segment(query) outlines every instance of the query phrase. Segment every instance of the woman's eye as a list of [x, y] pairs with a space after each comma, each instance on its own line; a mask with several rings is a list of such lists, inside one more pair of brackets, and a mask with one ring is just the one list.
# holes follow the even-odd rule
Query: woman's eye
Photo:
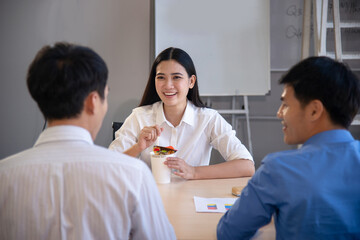
[[177, 79], [181, 79], [181, 76], [175, 76], [172, 78]]
[[162, 76], [157, 76], [156, 79], [159, 80], [163, 80], [165, 78]]

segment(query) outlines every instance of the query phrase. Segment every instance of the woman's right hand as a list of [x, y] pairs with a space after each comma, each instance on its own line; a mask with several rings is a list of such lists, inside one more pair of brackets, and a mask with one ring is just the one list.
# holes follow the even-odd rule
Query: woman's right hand
[[163, 130], [164, 129], [159, 127], [161, 126], [155, 125], [153, 126], [147, 126], [143, 128], [140, 132], [137, 143], [141, 151], [145, 150], [147, 148], [153, 144], [161, 134]]

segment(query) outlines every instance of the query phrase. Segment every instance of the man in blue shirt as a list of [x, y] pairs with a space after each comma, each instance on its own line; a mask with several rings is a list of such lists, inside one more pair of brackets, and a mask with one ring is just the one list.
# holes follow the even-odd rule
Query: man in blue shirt
[[217, 233], [218, 239], [250, 239], [259, 228], [269, 223], [273, 216], [275, 223], [277, 239], [360, 239], [360, 142], [354, 139], [347, 129], [358, 111], [360, 104], [360, 87], [358, 78], [343, 64], [326, 57], [311, 57], [295, 65], [280, 81], [284, 86], [281, 98], [282, 103], [277, 114], [282, 121], [284, 137], [284, 142], [288, 144], [303, 144], [300, 149], [285, 151], [267, 155], [253, 177], [242, 192], [241, 196], [232, 207], [221, 219], [217, 227]]

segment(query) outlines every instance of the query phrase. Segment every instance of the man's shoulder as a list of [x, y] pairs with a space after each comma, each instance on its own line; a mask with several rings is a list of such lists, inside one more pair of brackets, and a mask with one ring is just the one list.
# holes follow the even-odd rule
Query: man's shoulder
[[27, 159], [33, 155], [33, 148], [29, 148], [29, 149], [24, 150], [6, 157], [2, 159], [0, 159], [0, 170], [5, 169], [5, 168], [20, 164], [22, 161]]
[[19, 166], [31, 165], [35, 164], [39, 165], [44, 164], [63, 164], [82, 163], [78, 166], [85, 164], [94, 164], [101, 166], [112, 168], [130, 169], [132, 171], [137, 171], [139, 174], [144, 171], [147, 171], [147, 165], [140, 160], [118, 152], [110, 150], [104, 147], [96, 145], [82, 145], [73, 149], [65, 151], [59, 145], [59, 149], [43, 149], [31, 148], [8, 157], [0, 161], [0, 169], [11, 168]]
[[290, 150], [286, 150], [270, 153], [266, 156], [269, 159], [273, 159], [286, 157], [295, 155], [299, 154], [299, 153], [298, 149], [288, 149]]
[[279, 171], [291, 169], [303, 169], [312, 165], [316, 159], [320, 158], [324, 150], [320, 147], [312, 145], [308, 146], [303, 146], [298, 149], [293, 149], [276, 152], [266, 155], [261, 164], [267, 165], [269, 169], [272, 169], [272, 171]]
[[321, 154], [325, 151], [329, 153], [338, 153], [342, 151], [347, 151], [350, 149], [354, 151], [360, 150], [360, 141], [355, 139], [351, 141], [338, 142], [328, 143], [314, 143], [302, 146], [301, 148], [281, 151], [268, 154], [264, 159], [265, 161], [270, 162], [282, 161], [286, 161], [290, 159], [310, 159], [316, 157]]
[[[93, 152], [86, 153], [93, 159], [93, 161], [102, 163], [107, 164], [109, 164], [121, 166], [128, 168], [135, 168], [139, 169], [148, 168], [146, 164], [142, 161], [138, 159], [119, 152], [110, 150], [101, 146], [93, 145], [92, 150], [93, 148]], [[98, 158], [94, 157], [98, 155]]]
[[271, 153], [267, 155], [266, 155], [262, 162], [265, 164], [270, 164], [274, 165], [281, 164], [284, 162], [289, 163], [293, 160], [304, 157], [304, 153], [300, 153], [302, 152], [298, 150], [300, 149], [290, 149], [292, 150], [287, 150]]

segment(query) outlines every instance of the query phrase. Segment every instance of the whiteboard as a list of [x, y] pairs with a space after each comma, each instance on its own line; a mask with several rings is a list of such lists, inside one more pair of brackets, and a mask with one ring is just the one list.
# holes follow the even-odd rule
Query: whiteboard
[[[279, 71], [287, 71], [292, 66], [301, 60], [302, 29], [303, 11], [303, 0], [271, 0], [270, 12], [271, 34], [270, 32], [271, 50], [271, 70]], [[313, 48], [309, 51], [312, 53], [314, 52]], [[311, 35], [311, 39], [313, 39], [313, 35]]]
[[154, 12], [155, 28], [155, 56], [168, 47], [177, 47], [186, 51], [191, 57], [194, 62], [197, 71], [200, 94], [204, 96], [231, 95], [264, 95], [270, 91], [270, 16], [269, 1], [263, 0], [224, 0], [220, 1], [208, 0], [155, 0]]

